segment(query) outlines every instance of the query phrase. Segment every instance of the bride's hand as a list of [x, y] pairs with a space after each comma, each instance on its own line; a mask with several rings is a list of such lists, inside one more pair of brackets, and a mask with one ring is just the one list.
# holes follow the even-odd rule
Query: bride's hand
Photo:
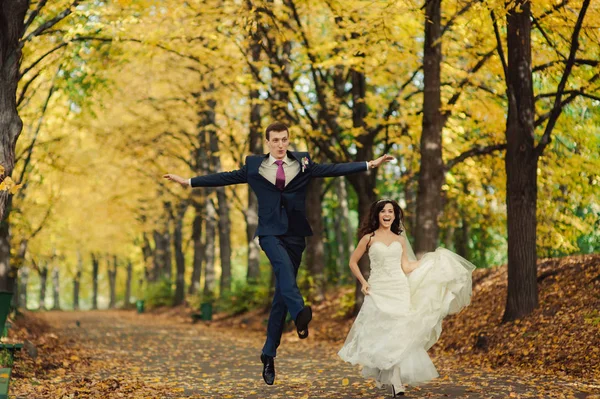
[[367, 283], [366, 283], [362, 285], [361, 292], [365, 295], [369, 295], [370, 293], [370, 285]]

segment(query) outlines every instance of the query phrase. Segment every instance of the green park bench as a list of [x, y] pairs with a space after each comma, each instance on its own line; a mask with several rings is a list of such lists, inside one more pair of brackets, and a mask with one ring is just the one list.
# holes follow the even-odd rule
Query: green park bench
[[[8, 343], [0, 342], [0, 399], [7, 399], [10, 378], [16, 352], [20, 351], [23, 347], [23, 343]], [[9, 292], [0, 292], [0, 330], [5, 338], [9, 329], [11, 326], [9, 322], [7, 325], [7, 318], [10, 310], [13, 293]]]

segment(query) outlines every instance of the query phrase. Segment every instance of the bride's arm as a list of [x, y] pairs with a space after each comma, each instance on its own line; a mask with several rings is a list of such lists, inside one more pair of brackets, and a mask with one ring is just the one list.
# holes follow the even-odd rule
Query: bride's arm
[[406, 245], [405, 238], [401, 236], [400, 238], [400, 242], [403, 248], [401, 260], [401, 266], [405, 274], [409, 274], [416, 269], [419, 265], [419, 261], [410, 261], [408, 258], [407, 253], [407, 249]]
[[362, 290], [363, 294], [368, 295], [369, 285], [362, 274], [358, 265], [358, 262], [367, 250], [367, 245], [369, 241], [369, 236], [365, 234], [361, 239], [352, 254], [349, 261], [349, 266], [354, 276], [358, 279], [362, 286]]

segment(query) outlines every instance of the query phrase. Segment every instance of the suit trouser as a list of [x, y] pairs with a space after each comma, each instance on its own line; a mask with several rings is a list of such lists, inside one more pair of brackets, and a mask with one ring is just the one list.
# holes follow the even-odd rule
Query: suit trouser
[[267, 338], [263, 350], [264, 354], [275, 357], [281, 338], [288, 310], [294, 321], [304, 306], [304, 301], [296, 282], [296, 278], [301, 261], [302, 254], [306, 246], [306, 238], [301, 236], [260, 236], [258, 242], [270, 261], [276, 278], [276, 286], [267, 328]]

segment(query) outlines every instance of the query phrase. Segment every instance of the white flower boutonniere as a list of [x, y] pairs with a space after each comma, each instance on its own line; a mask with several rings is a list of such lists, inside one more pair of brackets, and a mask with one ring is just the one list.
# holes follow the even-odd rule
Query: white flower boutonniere
[[309, 161], [307, 157], [303, 157], [301, 160], [302, 171], [303, 173], [308, 166], [309, 164]]

